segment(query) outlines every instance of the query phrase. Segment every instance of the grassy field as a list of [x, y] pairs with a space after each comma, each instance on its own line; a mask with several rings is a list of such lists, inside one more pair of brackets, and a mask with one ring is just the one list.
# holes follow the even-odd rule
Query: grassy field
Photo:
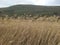
[[[47, 18], [42, 17], [36, 20], [32, 19], [24, 20], [26, 19], [21, 19], [17, 18], [19, 19], [14, 19], [10, 18], [10, 19], [5, 18], [3, 21], [1, 17], [0, 20], [0, 45], [60, 45], [60, 20], [57, 19], [59, 18], [55, 18], [51, 17]], [[58, 21], [57, 22], [57, 20], [58, 20]]]

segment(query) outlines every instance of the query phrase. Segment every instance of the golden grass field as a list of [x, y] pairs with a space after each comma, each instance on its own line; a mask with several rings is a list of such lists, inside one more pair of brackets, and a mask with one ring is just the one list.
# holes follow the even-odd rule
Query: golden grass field
[[[6, 17], [3, 21], [0, 17], [0, 45], [60, 45], [60, 21], [58, 21], [58, 23], [56, 18], [52, 18], [53, 17], [48, 18], [45, 20], [45, 18], [41, 18], [43, 17], [40, 18], [36, 20], [29, 19], [31, 20], [27, 19], [29, 20], [19, 19], [11, 19], [13, 18], [9, 19], [6, 19]], [[49, 19], [51, 18], [51, 20]]]

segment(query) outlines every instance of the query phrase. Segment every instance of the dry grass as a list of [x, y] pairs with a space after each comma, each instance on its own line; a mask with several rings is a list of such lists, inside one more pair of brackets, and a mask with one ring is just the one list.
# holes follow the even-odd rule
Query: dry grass
[[16, 19], [3, 19], [5, 20], [0, 19], [0, 45], [60, 45], [60, 22], [54, 21], [52, 22], [49, 20], [50, 21], [46, 20], [44, 21], [42, 17], [41, 19], [43, 20], [38, 19], [37, 21], [28, 20]]

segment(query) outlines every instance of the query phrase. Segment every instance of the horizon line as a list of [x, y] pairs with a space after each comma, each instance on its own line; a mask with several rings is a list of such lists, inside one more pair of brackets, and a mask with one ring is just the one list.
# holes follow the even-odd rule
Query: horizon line
[[39, 6], [60, 6], [60, 5], [41, 5], [29, 4], [12, 4], [14, 5], [5, 6], [1, 6], [0, 8], [5, 8], [18, 5], [28, 5]]

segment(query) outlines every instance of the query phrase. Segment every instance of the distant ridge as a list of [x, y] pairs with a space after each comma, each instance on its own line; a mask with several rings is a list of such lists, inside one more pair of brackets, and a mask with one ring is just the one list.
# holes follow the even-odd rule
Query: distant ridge
[[18, 16], [26, 15], [30, 15], [34, 16], [39, 15], [43, 15], [41, 16], [46, 15], [50, 16], [53, 15], [59, 15], [60, 17], [60, 6], [45, 6], [39, 5], [41, 6], [37, 5], [24, 5], [20, 4], [22, 5], [14, 5], [9, 7], [1, 8], [0, 9], [0, 16], [5, 14], [6, 15], [13, 16], [15, 14]]

